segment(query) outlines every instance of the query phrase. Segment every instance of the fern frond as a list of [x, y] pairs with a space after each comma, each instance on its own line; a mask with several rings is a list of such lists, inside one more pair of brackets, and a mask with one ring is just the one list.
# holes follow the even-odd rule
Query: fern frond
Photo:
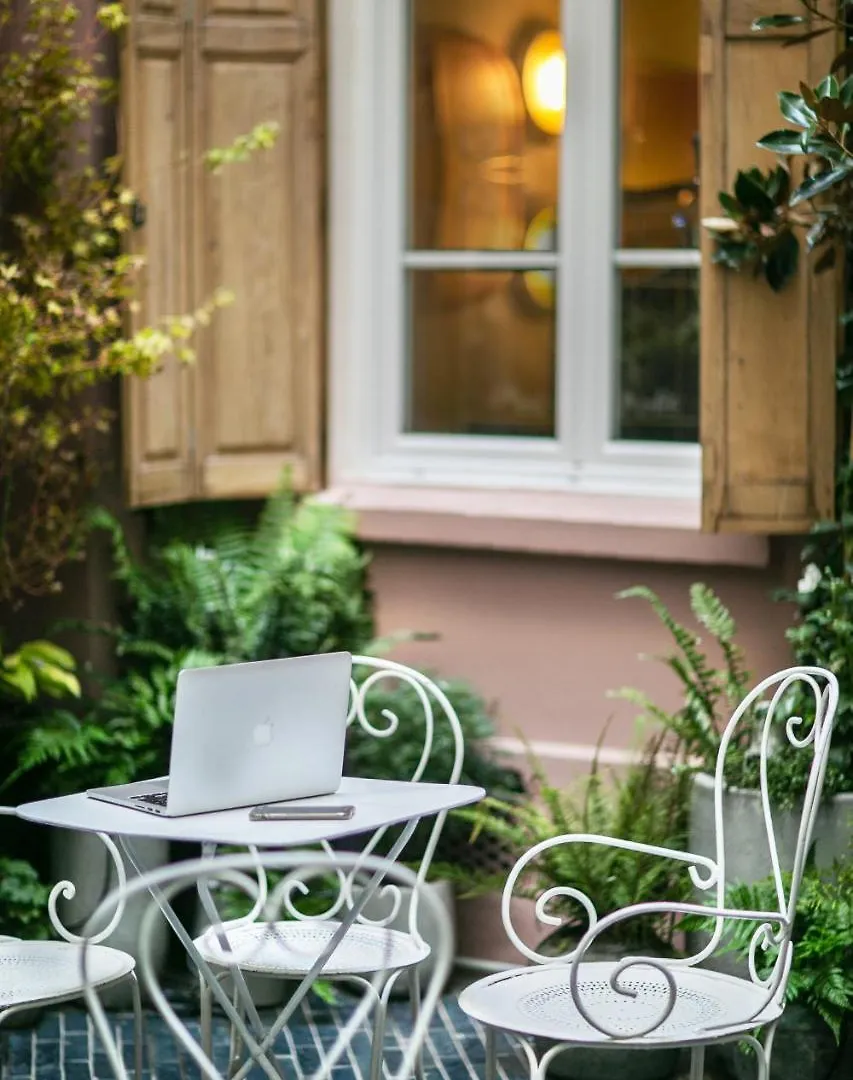
[[725, 673], [726, 691], [730, 705], [735, 705], [745, 694], [750, 678], [749, 673], [744, 666], [744, 653], [742, 648], [735, 643], [736, 623], [729, 610], [710, 587], [701, 583], [694, 583], [690, 590], [691, 609], [698, 622], [703, 625], [719, 644], [725, 660]]

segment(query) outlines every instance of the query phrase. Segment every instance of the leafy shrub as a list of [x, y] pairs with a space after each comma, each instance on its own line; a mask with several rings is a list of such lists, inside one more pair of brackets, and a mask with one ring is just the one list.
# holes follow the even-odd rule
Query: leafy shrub
[[[0, 27], [17, 46], [0, 49], [0, 142], [3, 164], [0, 174], [0, 603], [59, 590], [58, 568], [80, 555], [87, 530], [87, 504], [98, 473], [99, 436], [109, 428], [113, 418], [109, 407], [88, 391], [119, 376], [152, 374], [168, 353], [191, 359], [188, 339], [226, 296], [220, 295], [194, 314], [170, 319], [126, 337], [122, 333], [123, 308], [135, 290], [141, 259], [123, 251], [122, 241], [131, 228], [135, 195], [120, 183], [118, 159], [109, 159], [100, 166], [77, 167], [79, 134], [94, 113], [109, 102], [113, 84], [97, 74], [97, 46], [79, 26], [80, 12], [71, 0], [33, 0], [25, 4], [0, 0]], [[99, 8], [100, 31], [122, 25], [118, 4]]]
[[80, 685], [75, 673], [76, 664], [73, 657], [64, 649], [49, 641], [37, 640], [25, 642], [12, 652], [3, 653], [0, 649], [0, 701], [4, 698], [16, 701], [33, 702], [40, 694], [55, 698], [69, 696], [80, 697]]
[[0, 935], [36, 939], [47, 939], [51, 934], [47, 911], [49, 888], [41, 882], [36, 871], [30, 863], [24, 860], [0, 856]]
[[17, 741], [17, 766], [10, 780], [32, 772], [47, 794], [78, 790], [94, 785], [120, 783], [166, 772], [177, 677], [182, 668], [363, 647], [373, 631], [372, 614], [366, 584], [366, 561], [353, 539], [349, 518], [335, 507], [297, 501], [284, 490], [270, 499], [256, 528], [230, 522], [204, 545], [176, 539], [154, 548], [145, 564], [132, 560], [120, 524], [102, 512], [94, 520], [112, 534], [116, 565], [115, 576], [124, 585], [123, 621], [120, 627], [88, 627], [113, 637], [121, 670], [117, 678], [103, 679], [103, 694], [85, 701], [83, 711], [53, 710], [34, 718]]
[[174, 651], [197, 650], [221, 657], [220, 662], [246, 661], [339, 650], [359, 651], [372, 639], [374, 627], [366, 576], [367, 560], [355, 540], [351, 516], [340, 508], [307, 500], [298, 501], [286, 487], [269, 499], [256, 526], [232, 520], [222, 523], [204, 543], [178, 538], [153, 546], [143, 564], [132, 559], [119, 523], [104, 513], [97, 514], [95, 523], [111, 532], [116, 567], [115, 575], [125, 592], [119, 643], [154, 642]]
[[[540, 764], [531, 758], [536, 785], [532, 799], [501, 800], [489, 797], [472, 808], [455, 811], [452, 816], [473, 826], [475, 838], [483, 831], [500, 840], [515, 857], [544, 840], [572, 833], [597, 834], [683, 850], [687, 834], [686, 772], [673, 761], [660, 764], [661, 739], [654, 739], [647, 746], [642, 761], [619, 774], [603, 775], [596, 761], [577, 791], [561, 791], [548, 783]], [[596, 844], [566, 843], [548, 849], [529, 865], [529, 872], [516, 889], [516, 895], [534, 898], [549, 889], [574, 888], [589, 897], [600, 917], [625, 906], [642, 901], [675, 901], [689, 897], [692, 887], [683, 863]], [[602, 944], [617, 943], [640, 948], [670, 948], [675, 921], [665, 916], [659, 919], [633, 919], [618, 923], [602, 936]], [[549, 913], [563, 918], [563, 925], [548, 937], [543, 950], [554, 955], [565, 953], [588, 928], [588, 918], [579, 903], [568, 896], [556, 896], [548, 905]], [[503, 888], [504, 874], [458, 874], [469, 895]]]

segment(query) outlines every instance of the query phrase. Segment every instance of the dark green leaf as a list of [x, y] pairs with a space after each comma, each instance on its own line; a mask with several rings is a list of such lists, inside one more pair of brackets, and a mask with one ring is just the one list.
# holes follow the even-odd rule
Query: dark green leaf
[[738, 220], [743, 217], [743, 211], [739, 201], [727, 192], [720, 192], [718, 197], [721, 206], [733, 219]]
[[735, 180], [734, 191], [736, 197], [742, 206], [749, 211], [755, 211], [762, 220], [769, 220], [775, 212], [775, 203], [762, 186], [760, 174], [758, 180], [753, 172], [739, 172]]
[[802, 202], [815, 197], [829, 190], [851, 174], [851, 165], [844, 165], [807, 178], [794, 192], [790, 199], [790, 206], [795, 206]]
[[766, 189], [768, 194], [777, 204], [787, 200], [790, 190], [791, 179], [789, 170], [784, 166], [780, 165], [769, 174], [766, 183]]
[[814, 90], [819, 100], [830, 98], [837, 99], [839, 94], [839, 87], [838, 82], [834, 75], [830, 74], [825, 77]]
[[849, 71], [853, 62], [853, 48], [848, 47], [839, 53], [832, 62], [831, 67], [831, 72], [836, 73], [842, 68]]
[[810, 227], [806, 235], [806, 246], [808, 251], [812, 251], [817, 246], [825, 239], [826, 233], [827, 223], [825, 218], [821, 218]]
[[802, 145], [802, 133], [788, 129], [781, 129], [768, 133], [757, 142], [757, 146], [775, 153], [786, 155], [801, 154], [805, 152]]
[[770, 252], [765, 258], [764, 269], [766, 279], [771, 288], [776, 292], [780, 291], [796, 272], [799, 256], [799, 243], [792, 231], [785, 231], [779, 235]]
[[784, 118], [792, 123], [808, 129], [815, 123], [817, 118], [814, 109], [807, 104], [801, 95], [788, 91], [780, 91], [778, 95], [779, 106]]
[[781, 28], [785, 28], [802, 24], [807, 22], [807, 16], [800, 15], [780, 14], [775, 15], [763, 16], [755, 19], [751, 25], [752, 31], [759, 32], [768, 29]]

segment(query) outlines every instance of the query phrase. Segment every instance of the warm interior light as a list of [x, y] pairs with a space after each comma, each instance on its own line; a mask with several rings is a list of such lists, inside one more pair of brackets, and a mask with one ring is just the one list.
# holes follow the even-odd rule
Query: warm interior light
[[546, 30], [538, 33], [532, 40], [525, 53], [522, 65], [522, 85], [525, 104], [533, 122], [544, 132], [555, 136], [562, 132], [566, 105], [566, 58], [559, 33], [555, 30]]
[[[546, 207], [534, 216], [526, 231], [524, 239], [524, 249], [530, 251], [544, 251], [551, 252], [555, 251], [556, 231], [556, 213], [554, 207]], [[546, 310], [552, 310], [554, 306], [555, 292], [555, 276], [552, 270], [532, 270], [524, 272], [523, 279], [528, 295], [539, 308]]]

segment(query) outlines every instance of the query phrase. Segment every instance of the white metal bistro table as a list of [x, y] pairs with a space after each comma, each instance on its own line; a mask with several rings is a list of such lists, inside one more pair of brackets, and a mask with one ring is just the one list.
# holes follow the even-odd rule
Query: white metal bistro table
[[[485, 795], [484, 789], [474, 786], [344, 777], [338, 791], [331, 795], [293, 801], [292, 805], [354, 805], [354, 817], [344, 821], [249, 821], [249, 807], [174, 818], [170, 818], [97, 800], [80, 793], [23, 804], [16, 809], [19, 816], [32, 822], [83, 831], [100, 832], [114, 836], [135, 872], [144, 876], [146, 869], [132, 847], [134, 838], [154, 838], [201, 843], [206, 852], [218, 845], [248, 846], [280, 848], [305, 847], [395, 825], [404, 826], [388, 854], [388, 859], [397, 860], [421, 819], [478, 801]], [[381, 882], [377, 873], [342, 917], [338, 931], [331, 937], [327, 947], [292, 995], [285, 1010], [269, 1033], [265, 1031], [238, 967], [234, 973], [235, 984], [253, 1028], [262, 1039], [262, 1049], [267, 1050], [278, 1033]], [[201, 971], [201, 960], [191, 938], [165, 897], [152, 887], [152, 892], [169, 924]], [[277, 1074], [281, 1072], [272, 1054], [267, 1060]]]

